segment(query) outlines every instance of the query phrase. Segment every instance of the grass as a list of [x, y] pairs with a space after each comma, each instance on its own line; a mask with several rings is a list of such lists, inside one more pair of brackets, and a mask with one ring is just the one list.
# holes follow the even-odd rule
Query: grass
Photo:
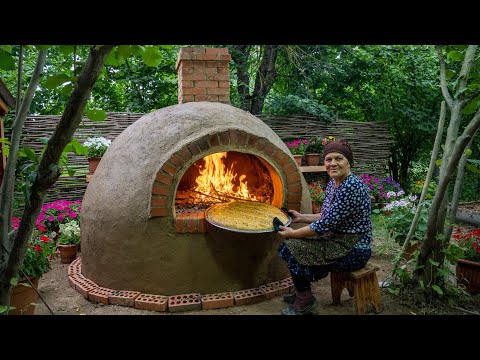
[[372, 214], [372, 225], [373, 229], [372, 238], [372, 253], [378, 256], [385, 257], [394, 257], [400, 252], [401, 248], [398, 243], [397, 243], [391, 238], [385, 225], [386, 221], [386, 217], [380, 214]]

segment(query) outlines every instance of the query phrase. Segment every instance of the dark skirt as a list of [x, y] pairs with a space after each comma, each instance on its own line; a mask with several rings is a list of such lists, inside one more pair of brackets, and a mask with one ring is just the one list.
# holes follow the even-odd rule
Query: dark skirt
[[348, 272], [358, 270], [364, 267], [370, 258], [371, 256], [371, 249], [360, 249], [354, 248], [346, 255], [337, 259], [333, 262], [327, 265], [303, 265], [296, 260], [285, 243], [282, 243], [278, 250], [279, 255], [287, 262], [287, 265], [291, 273], [296, 275], [305, 277], [310, 281], [315, 281], [327, 277], [329, 272]]

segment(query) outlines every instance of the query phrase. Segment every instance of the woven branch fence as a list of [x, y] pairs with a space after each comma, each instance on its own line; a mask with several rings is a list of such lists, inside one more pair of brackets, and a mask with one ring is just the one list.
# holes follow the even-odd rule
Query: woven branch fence
[[[356, 163], [353, 171], [358, 174], [365, 172], [374, 175], [382, 176], [385, 172], [386, 164], [390, 156], [390, 148], [392, 144], [392, 138], [386, 124], [381, 122], [355, 122], [343, 120], [336, 120], [332, 124], [318, 118], [302, 116], [291, 116], [287, 117], [275, 116], [258, 116], [277, 133], [283, 141], [295, 138], [308, 139], [315, 135], [320, 136], [330, 135], [339, 138], [345, 138], [350, 142]], [[73, 200], [82, 199], [87, 186], [86, 179], [88, 172], [88, 162], [86, 157], [69, 154], [69, 166], [76, 171], [74, 176], [62, 175], [53, 186], [47, 191], [45, 202], [49, 202], [60, 199]], [[89, 137], [100, 136], [113, 140], [131, 124], [145, 114], [119, 113], [108, 113], [107, 119], [100, 122], [93, 122], [87, 118], [83, 119], [73, 136], [82, 143]], [[22, 137], [22, 146], [27, 146], [35, 150], [38, 155], [44, 145], [38, 139], [42, 137], [50, 138], [61, 117], [56, 115], [27, 116]], [[18, 203], [23, 204], [22, 194], [14, 194]], [[8, 128], [6, 136], [10, 135]]]

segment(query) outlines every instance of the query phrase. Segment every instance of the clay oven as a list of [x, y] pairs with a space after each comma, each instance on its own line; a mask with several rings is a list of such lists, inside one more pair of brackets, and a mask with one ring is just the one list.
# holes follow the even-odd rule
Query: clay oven
[[[81, 214], [82, 274], [102, 287], [165, 295], [196, 293], [206, 294], [241, 290], [284, 279], [289, 276], [288, 268], [276, 253], [281, 240], [274, 232], [255, 234], [235, 232], [214, 227], [205, 221], [205, 209], [214, 203], [241, 199], [269, 203], [279, 208], [284, 206], [306, 212], [312, 209], [306, 183], [289, 150], [280, 138], [262, 121], [249, 113], [222, 102], [228, 97], [222, 84], [229, 78], [207, 81], [213, 68], [198, 61], [203, 55], [214, 60], [216, 76], [221, 76], [223, 64], [228, 62], [222, 48], [216, 56], [205, 54], [197, 54], [191, 50], [180, 53], [180, 59], [187, 57], [192, 58], [193, 68], [181, 62], [176, 66], [186, 74], [179, 73], [179, 105], [164, 108], [143, 116], [116, 138], [102, 159], [85, 192]], [[199, 93], [217, 95], [216, 102], [202, 102]], [[194, 72], [194, 68], [204, 71], [203, 75]], [[218, 87], [212, 89], [215, 80]], [[202, 90], [196, 85], [207, 87]]]

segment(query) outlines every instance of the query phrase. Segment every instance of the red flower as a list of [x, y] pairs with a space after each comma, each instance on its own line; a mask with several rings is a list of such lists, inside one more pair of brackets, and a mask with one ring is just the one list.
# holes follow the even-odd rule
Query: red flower
[[33, 246], [33, 247], [37, 252], [41, 253], [42, 252], [42, 248], [40, 246], [36, 245]]

